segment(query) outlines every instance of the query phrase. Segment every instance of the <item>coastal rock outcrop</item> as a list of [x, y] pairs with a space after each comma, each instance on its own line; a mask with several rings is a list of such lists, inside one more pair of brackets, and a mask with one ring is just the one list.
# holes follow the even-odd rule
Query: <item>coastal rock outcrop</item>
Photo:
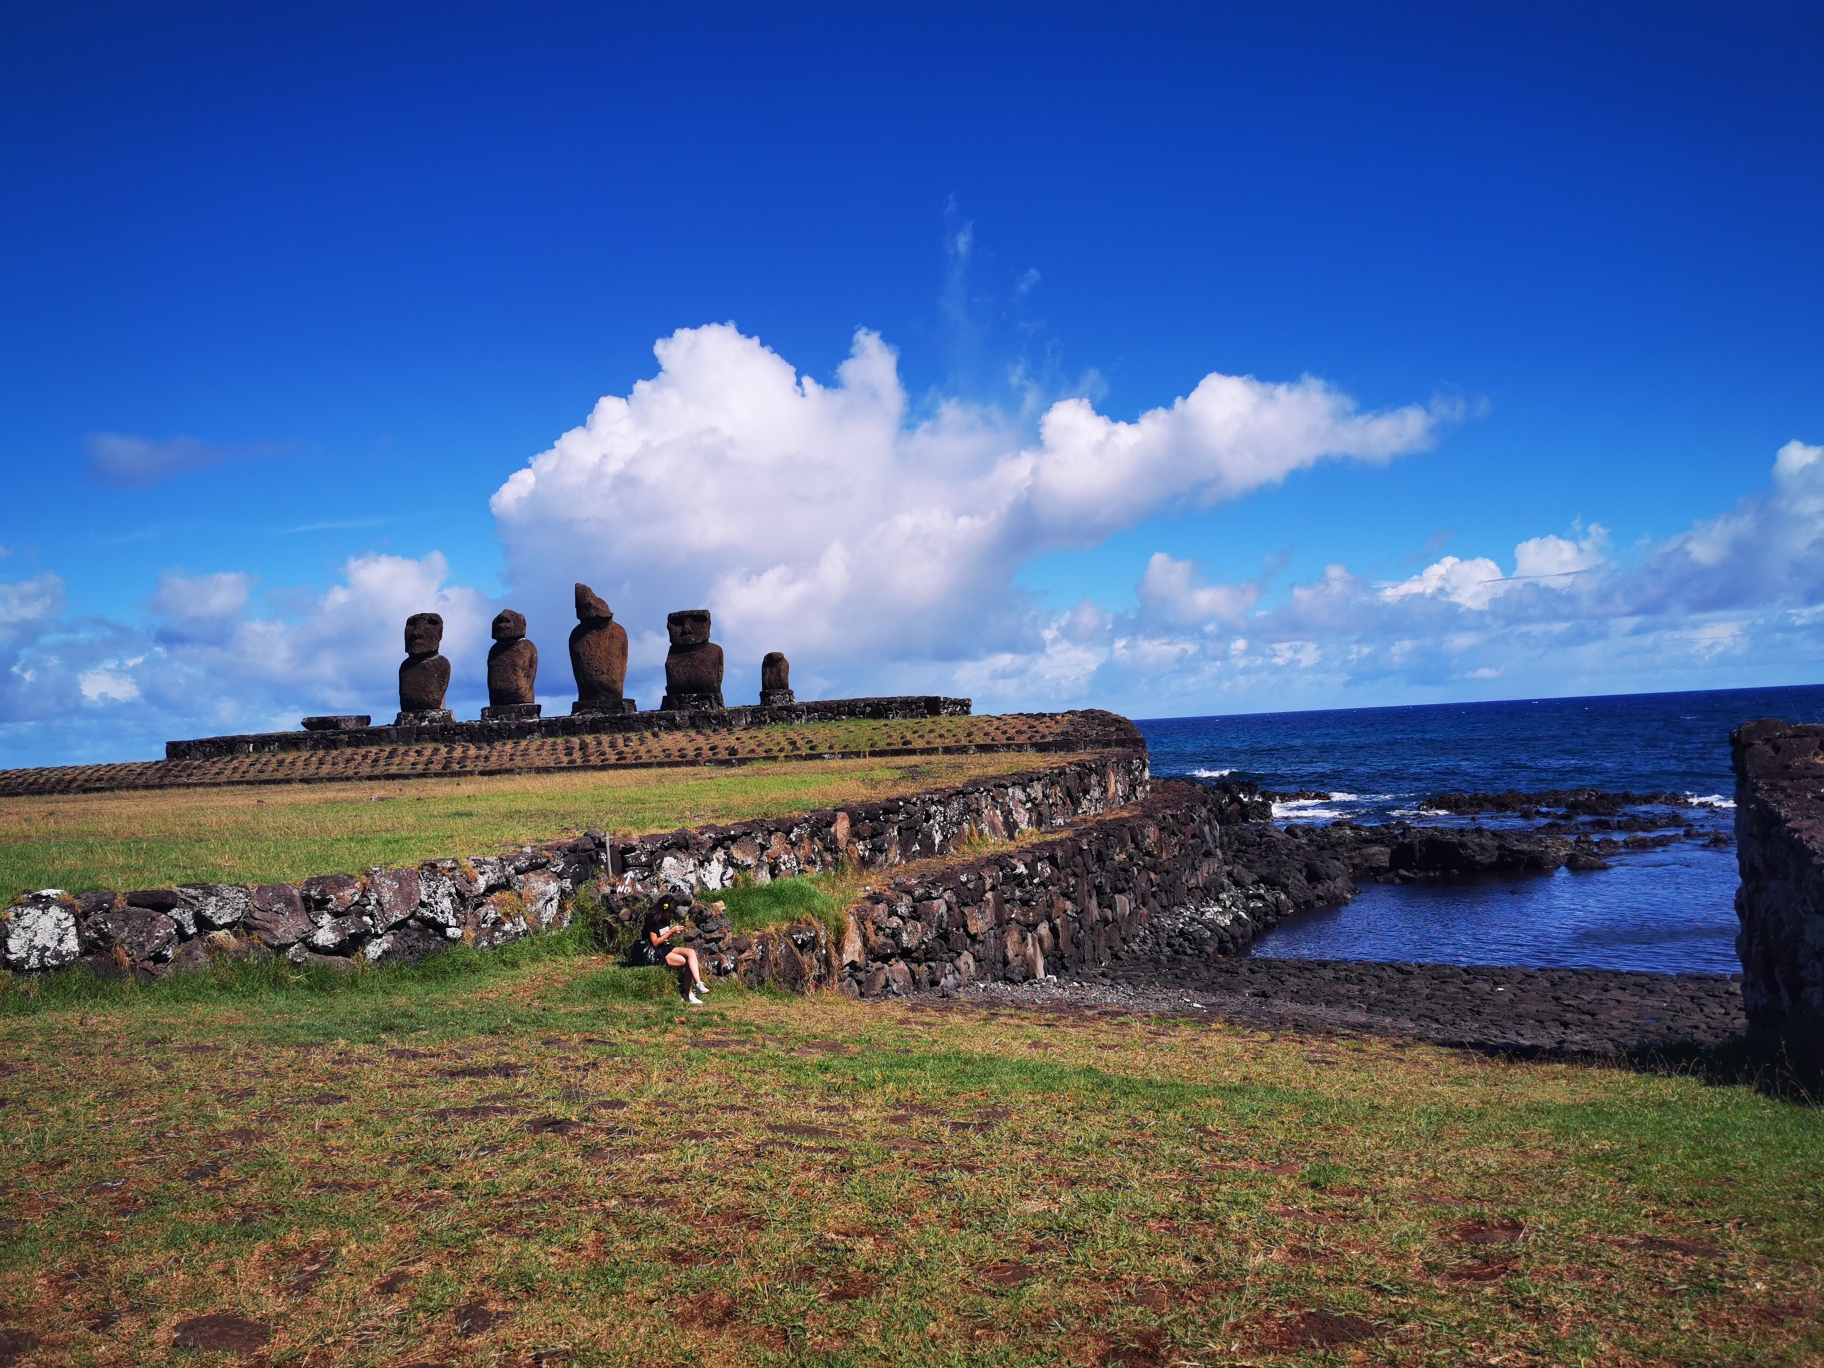
[[1799, 1031], [1814, 1039], [1824, 1038], [1824, 724], [1795, 724], [1764, 718], [1738, 727], [1730, 736], [1735, 776], [1737, 855], [1741, 878], [1735, 904], [1740, 927], [1736, 944], [1743, 970], [1743, 999], [1749, 1020], [1757, 1026]]
[[634, 701], [623, 698], [628, 658], [628, 638], [624, 627], [615, 622], [612, 608], [587, 585], [577, 582], [575, 587], [575, 611], [579, 622], [569, 636], [569, 652], [579, 696], [572, 713], [635, 712]]

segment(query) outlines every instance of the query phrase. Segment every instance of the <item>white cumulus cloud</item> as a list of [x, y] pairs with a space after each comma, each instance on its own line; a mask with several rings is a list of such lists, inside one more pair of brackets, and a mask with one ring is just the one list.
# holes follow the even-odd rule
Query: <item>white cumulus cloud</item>
[[[730, 324], [683, 329], [655, 345], [660, 373], [598, 403], [588, 419], [508, 479], [491, 500], [512, 581], [551, 639], [566, 627], [570, 582], [582, 579], [606, 595], [635, 637], [634, 666], [647, 693], [656, 689], [666, 611], [709, 606], [734, 667], [751, 674], [764, 650], [784, 649], [811, 684], [881, 672], [882, 681], [938, 687], [959, 662], [985, 660], [1015, 641], [1038, 648], [1044, 638], [1012, 580], [1022, 563], [1049, 550], [1089, 546], [1167, 506], [1207, 507], [1330, 457], [1382, 462], [1429, 445], [1448, 412], [1434, 405], [1363, 414], [1347, 396], [1313, 378], [1285, 384], [1210, 374], [1189, 395], [1126, 422], [1101, 414], [1084, 398], [1052, 404], [1031, 432], [996, 410], [951, 401], [913, 418], [892, 350], [873, 332], [859, 331], [833, 385], [821, 384]], [[1196, 591], [1169, 564], [1153, 577], [1161, 596]], [[1247, 591], [1203, 590], [1239, 604]]]

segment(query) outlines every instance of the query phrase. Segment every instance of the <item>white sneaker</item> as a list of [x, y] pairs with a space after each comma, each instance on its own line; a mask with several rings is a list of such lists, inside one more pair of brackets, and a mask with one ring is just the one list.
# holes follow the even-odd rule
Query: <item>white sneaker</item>
[[693, 991], [687, 995], [687, 1004], [692, 1006], [703, 1005], [703, 1000]]
[[697, 985], [693, 991], [700, 995], [706, 995], [710, 990], [710, 985], [706, 983]]

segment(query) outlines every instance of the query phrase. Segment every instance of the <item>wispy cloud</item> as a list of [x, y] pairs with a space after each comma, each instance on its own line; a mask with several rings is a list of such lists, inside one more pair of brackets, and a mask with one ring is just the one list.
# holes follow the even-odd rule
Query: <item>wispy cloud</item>
[[121, 488], [144, 489], [175, 476], [234, 462], [271, 458], [292, 449], [291, 443], [267, 442], [226, 445], [208, 443], [182, 435], [160, 440], [132, 434], [102, 432], [86, 434], [84, 444], [89, 457], [87, 476], [94, 483]]
[[333, 530], [357, 530], [378, 527], [397, 520], [388, 517], [372, 516], [374, 517], [355, 518], [314, 522], [281, 529], [281, 533], [287, 535], [302, 534]]

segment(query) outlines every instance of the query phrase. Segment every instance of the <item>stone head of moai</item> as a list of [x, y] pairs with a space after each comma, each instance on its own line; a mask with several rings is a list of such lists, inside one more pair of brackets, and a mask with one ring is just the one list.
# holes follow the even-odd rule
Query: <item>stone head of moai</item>
[[527, 624], [523, 614], [509, 609], [498, 614], [492, 624], [492, 634], [495, 644], [489, 651], [487, 676], [491, 708], [529, 705], [534, 702], [538, 655], [536, 646], [526, 638]]
[[435, 655], [440, 649], [444, 628], [442, 615], [432, 612], [414, 614], [408, 617], [404, 630], [404, 647], [408, 656]]
[[402, 714], [437, 712], [442, 710], [451, 672], [450, 662], [439, 654], [444, 626], [442, 617], [436, 613], [419, 613], [410, 616], [405, 623], [404, 642], [407, 658], [399, 668], [400, 709]]
[[672, 612], [667, 619], [670, 647], [666, 661], [667, 692], [661, 707], [668, 710], [724, 707], [721, 691], [724, 661], [721, 647], [710, 641], [711, 615], [707, 608]]
[[709, 644], [711, 632], [711, 613], [706, 608], [669, 613], [667, 620], [667, 626], [672, 650]]
[[575, 602], [578, 621], [569, 638], [569, 650], [578, 691], [578, 707], [587, 709], [591, 705], [622, 702], [628, 656], [628, 640], [626, 630], [615, 621], [611, 606], [586, 585], [578, 582], [575, 586]]

